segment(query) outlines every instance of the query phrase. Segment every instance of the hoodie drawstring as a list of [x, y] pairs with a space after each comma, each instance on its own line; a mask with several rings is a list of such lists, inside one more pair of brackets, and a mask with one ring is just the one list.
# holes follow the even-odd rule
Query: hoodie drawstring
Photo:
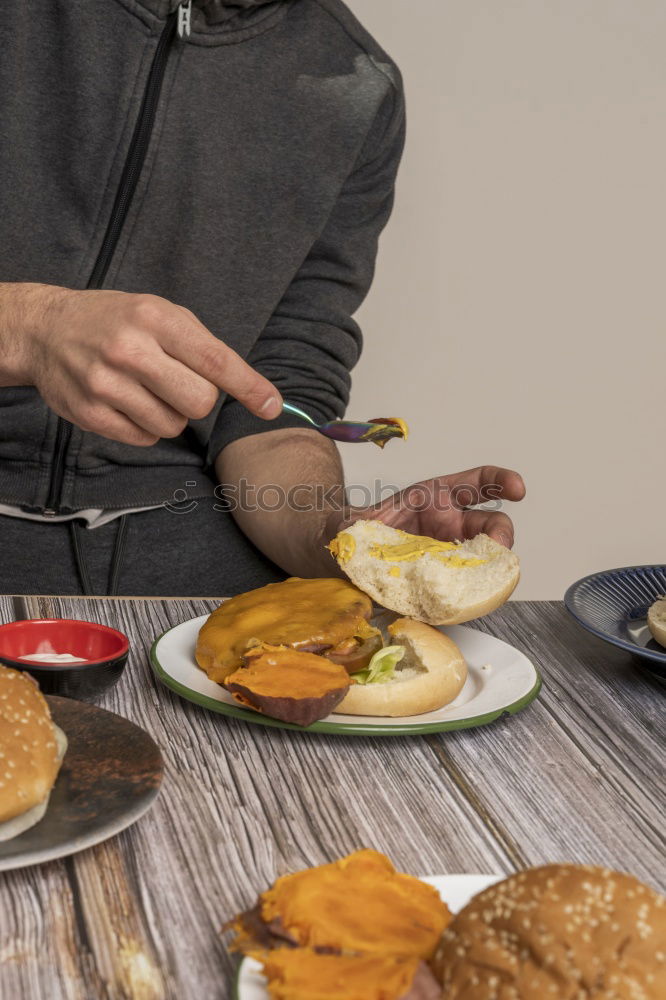
[[[68, 522], [73, 553], [82, 589], [82, 593], [86, 596], [94, 596], [91, 578], [85, 558], [82, 542], [83, 532], [90, 530], [83, 527], [80, 521], [75, 519]], [[127, 531], [128, 515], [122, 515], [117, 519], [117, 529], [110, 564], [106, 595], [96, 595], [99, 596], [115, 596], [117, 593], [119, 578], [125, 546]]]

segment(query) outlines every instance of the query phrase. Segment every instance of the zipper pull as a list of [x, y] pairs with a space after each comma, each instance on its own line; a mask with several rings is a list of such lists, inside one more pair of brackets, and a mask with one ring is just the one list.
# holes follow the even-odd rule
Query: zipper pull
[[191, 20], [192, 0], [184, 0], [178, 8], [177, 31], [179, 38], [189, 37], [191, 32]]

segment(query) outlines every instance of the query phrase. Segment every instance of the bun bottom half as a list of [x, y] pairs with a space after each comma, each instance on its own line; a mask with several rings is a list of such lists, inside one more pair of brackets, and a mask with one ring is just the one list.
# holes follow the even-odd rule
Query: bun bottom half
[[[48, 808], [51, 793], [50, 790], [45, 799], [18, 816], [0, 823], [0, 842], [6, 842], [18, 836], [40, 822], [43, 818]], [[60, 764], [66, 752], [68, 742], [65, 733], [57, 725], [53, 724], [57, 746], [58, 760]]]
[[437, 629], [422, 622], [403, 618], [395, 621], [391, 626], [391, 644], [404, 646], [404, 658], [396, 665], [394, 678], [384, 683], [354, 684], [335, 710], [336, 714], [394, 717], [409, 717], [434, 711], [453, 701], [463, 688], [467, 675], [467, 666], [461, 652], [454, 642]]

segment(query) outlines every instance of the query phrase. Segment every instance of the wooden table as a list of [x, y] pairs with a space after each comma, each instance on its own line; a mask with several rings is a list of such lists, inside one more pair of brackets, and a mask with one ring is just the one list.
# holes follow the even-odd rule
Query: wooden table
[[385, 851], [402, 870], [412, 873], [501, 872], [557, 860], [599, 863], [629, 871], [664, 890], [662, 752], [663, 686], [638, 669], [630, 656], [593, 638], [571, 620], [560, 602], [513, 602], [476, 625], [525, 651], [543, 672], [544, 688], [538, 700], [520, 714], [480, 729], [428, 736], [365, 738], [308, 735], [252, 726], [208, 712], [180, 699], [154, 680], [147, 660], [150, 643], [165, 628], [214, 608], [215, 601], [0, 597], [0, 620], [40, 616], [79, 617], [111, 624], [131, 636], [131, 657], [123, 679], [99, 704], [136, 722], [151, 733], [165, 752], [166, 770], [162, 792], [153, 809], [131, 829], [96, 848], [57, 862], [0, 875], [0, 996], [5, 1000], [213, 1000], [230, 997], [236, 960], [228, 955], [218, 929], [230, 916], [249, 905], [279, 874], [336, 858], [363, 845]]

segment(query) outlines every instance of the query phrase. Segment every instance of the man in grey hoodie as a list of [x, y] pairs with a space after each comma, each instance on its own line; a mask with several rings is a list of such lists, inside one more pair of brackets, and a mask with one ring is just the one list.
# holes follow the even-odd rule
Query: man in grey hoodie
[[[323, 546], [353, 512], [344, 507], [340, 460], [334, 445], [280, 409], [284, 396], [321, 421], [343, 415], [362, 338], [353, 314], [371, 284], [379, 234], [389, 217], [404, 135], [404, 99], [396, 65], [338, 0], [56, 0], [48, 4], [5, 4], [0, 11], [0, 174], [3, 178], [0, 239], [0, 591], [19, 593], [229, 594], [291, 574], [327, 575], [334, 565]], [[511, 545], [512, 521], [501, 511], [465, 511], [457, 489], [469, 485], [465, 499], [521, 499], [525, 489], [518, 474], [491, 466], [421, 483], [363, 515], [447, 539], [485, 531]]]

